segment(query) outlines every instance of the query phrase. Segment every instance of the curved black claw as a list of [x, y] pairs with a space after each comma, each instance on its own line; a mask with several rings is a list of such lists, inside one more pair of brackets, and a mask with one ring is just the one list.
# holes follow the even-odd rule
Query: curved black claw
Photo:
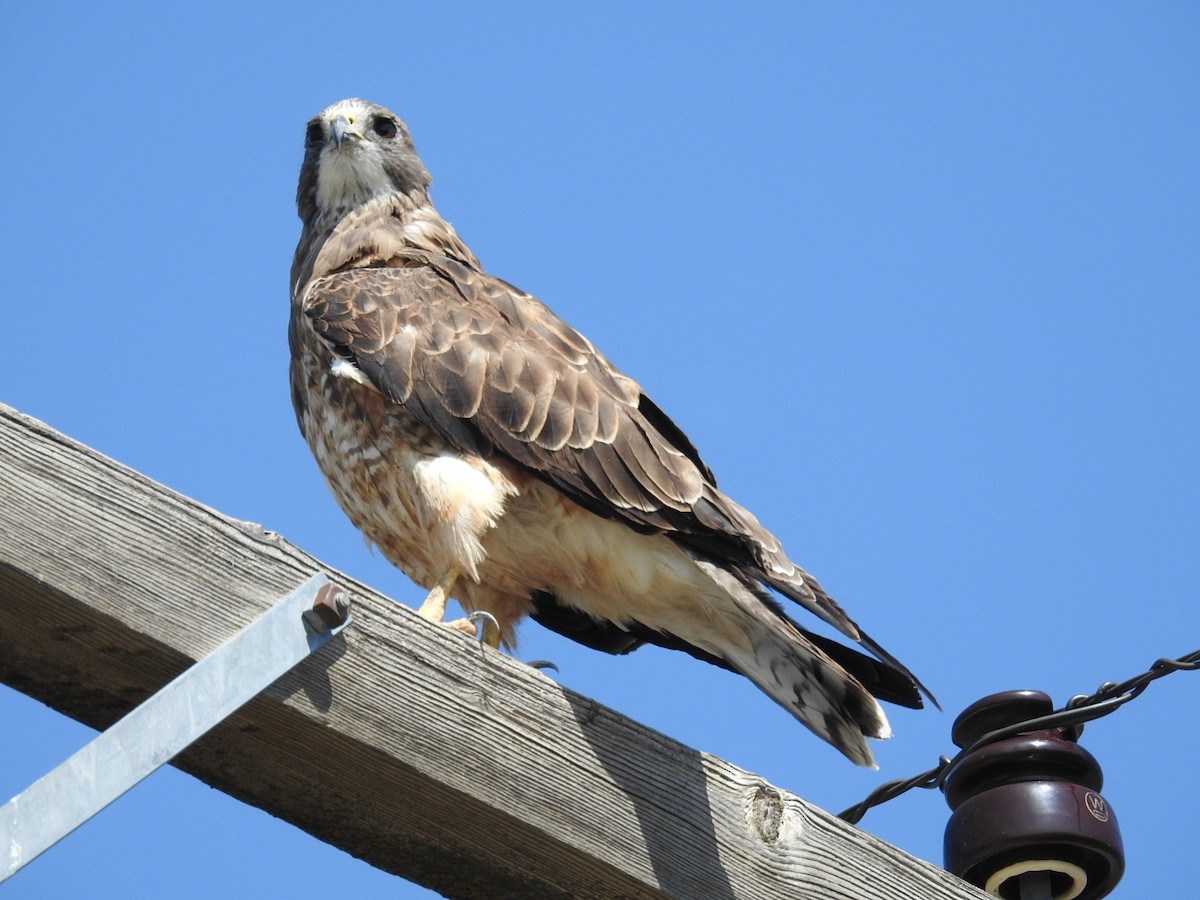
[[482, 610], [477, 610], [470, 613], [467, 617], [468, 621], [477, 624], [482, 623], [478, 640], [498, 650], [500, 641], [500, 625], [495, 616], [489, 612]]

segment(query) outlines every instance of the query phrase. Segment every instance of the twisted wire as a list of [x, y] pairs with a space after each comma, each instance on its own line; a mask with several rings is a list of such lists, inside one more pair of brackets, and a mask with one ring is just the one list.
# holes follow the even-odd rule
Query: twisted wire
[[915, 788], [928, 789], [939, 788], [962, 759], [985, 745], [1024, 733], [1061, 728], [1069, 739], [1077, 740], [1085, 723], [1107, 716], [1138, 696], [1154, 681], [1176, 671], [1191, 671], [1200, 668], [1200, 649], [1176, 659], [1159, 658], [1146, 671], [1119, 683], [1105, 682], [1093, 694], [1073, 696], [1062, 708], [1050, 713], [999, 728], [985, 734], [952, 757], [941, 756], [937, 766], [912, 777], [885, 782], [860, 801], [837, 815], [851, 824], [858, 824], [869, 809], [896, 798]]

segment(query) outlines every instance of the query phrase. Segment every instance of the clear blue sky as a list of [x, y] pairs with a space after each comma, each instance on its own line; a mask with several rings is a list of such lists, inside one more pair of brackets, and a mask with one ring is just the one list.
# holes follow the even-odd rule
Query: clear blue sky
[[[949, 750], [953, 714], [993, 690], [1037, 687], [1061, 701], [1200, 646], [1200, 487], [1196, 476], [1200, 366], [1200, 7], [1193, 3], [817, 4], [452, 4], [122, 5], [8, 1], [0, 9], [0, 75], [5, 357], [0, 367], [0, 399], [223, 513], [259, 523], [408, 604], [420, 593], [367, 549], [333, 504], [296, 430], [286, 388], [287, 269], [299, 228], [292, 202], [306, 119], [331, 101], [357, 95], [388, 105], [407, 120], [434, 179], [434, 199], [490, 270], [539, 296], [638, 379], [689, 433], [731, 493], [780, 535], [791, 554], [938, 693], [948, 713], [895, 711], [895, 739], [877, 747], [882, 773], [858, 772], [742, 679], [654, 649], [623, 660], [590, 652], [528, 624], [520, 656], [556, 660], [562, 683], [836, 812], [884, 780], [923, 771]], [[5, 900], [71, 897], [429, 896], [173, 770], [161, 771], [6, 885]], [[1116, 898], [1179, 897], [1193, 882], [1200, 775], [1194, 762], [1200, 675], [1179, 673], [1083, 736], [1101, 762], [1126, 841], [1129, 873]], [[0, 689], [0, 796], [10, 797], [90, 738], [92, 732], [7, 689]], [[921, 792], [868, 814], [864, 828], [939, 864], [946, 809], [939, 795]]]

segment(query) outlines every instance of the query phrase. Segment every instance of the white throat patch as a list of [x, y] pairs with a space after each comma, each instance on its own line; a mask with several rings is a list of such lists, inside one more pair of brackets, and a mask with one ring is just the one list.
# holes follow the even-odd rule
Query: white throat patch
[[322, 212], [352, 209], [376, 197], [392, 194], [396, 190], [384, 167], [379, 148], [368, 141], [348, 139], [339, 150], [329, 145], [322, 151], [318, 164], [317, 194], [316, 198], [318, 209]]

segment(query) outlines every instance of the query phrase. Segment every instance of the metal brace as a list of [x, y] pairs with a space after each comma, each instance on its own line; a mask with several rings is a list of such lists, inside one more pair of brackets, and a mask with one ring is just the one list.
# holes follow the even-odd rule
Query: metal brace
[[0, 809], [0, 883], [6, 879], [205, 734], [350, 624], [348, 594], [318, 573], [205, 658], [195, 664]]

